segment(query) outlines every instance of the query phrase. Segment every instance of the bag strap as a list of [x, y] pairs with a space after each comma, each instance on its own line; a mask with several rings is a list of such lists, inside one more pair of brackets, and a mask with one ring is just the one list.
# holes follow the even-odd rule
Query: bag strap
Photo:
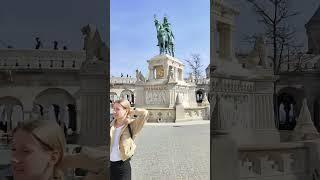
[[131, 138], [133, 138], [132, 130], [130, 124], [128, 124], [128, 128], [130, 135]]

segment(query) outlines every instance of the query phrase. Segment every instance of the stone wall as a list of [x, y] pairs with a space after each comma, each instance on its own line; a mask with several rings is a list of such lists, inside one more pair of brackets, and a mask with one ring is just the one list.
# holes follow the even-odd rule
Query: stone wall
[[302, 143], [280, 143], [282, 144], [265, 145], [243, 146], [239, 147], [239, 157], [240, 179], [243, 180], [255, 179], [256, 180], [264, 180], [268, 179], [277, 180], [294, 180], [311, 179], [311, 173], [312, 169], [310, 168], [309, 149]]
[[85, 60], [85, 51], [73, 51], [51, 50], [44, 50], [22, 49], [0, 49], [0, 69], [10, 69], [14, 70], [23, 69], [78, 69], [79, 71], [82, 62]]
[[[175, 108], [147, 108], [147, 109], [149, 112], [149, 117], [148, 122], [175, 122], [176, 120], [176, 112]], [[209, 116], [210, 112], [209, 107], [205, 107], [207, 106], [203, 107], [191, 108], [186, 108], [184, 109], [185, 117], [182, 121], [201, 120], [209, 120], [210, 117]]]

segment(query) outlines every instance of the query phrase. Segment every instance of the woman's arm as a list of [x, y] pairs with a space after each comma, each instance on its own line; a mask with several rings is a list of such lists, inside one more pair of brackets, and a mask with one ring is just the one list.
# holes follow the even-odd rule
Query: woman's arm
[[105, 168], [106, 160], [107, 156], [105, 152], [106, 147], [104, 146], [98, 147], [92, 148], [94, 147], [87, 147], [83, 146], [81, 152], [77, 154], [73, 154], [65, 155], [61, 163], [60, 168], [66, 170], [64, 169], [71, 168], [82, 168], [94, 173], [98, 173]]
[[129, 122], [131, 130], [132, 128], [133, 138], [135, 138], [136, 134], [138, 134], [141, 130], [145, 123], [148, 117], [148, 111], [146, 109], [140, 108], [133, 108], [131, 113], [131, 117], [134, 119], [130, 122]]

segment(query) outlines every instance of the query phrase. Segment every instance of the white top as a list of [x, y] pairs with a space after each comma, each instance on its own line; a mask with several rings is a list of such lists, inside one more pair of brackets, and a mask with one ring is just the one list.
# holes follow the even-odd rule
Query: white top
[[114, 135], [114, 142], [112, 146], [110, 157], [110, 161], [118, 161], [122, 160], [120, 154], [119, 146], [120, 134], [121, 131], [124, 126], [123, 124], [121, 127], [115, 128]]

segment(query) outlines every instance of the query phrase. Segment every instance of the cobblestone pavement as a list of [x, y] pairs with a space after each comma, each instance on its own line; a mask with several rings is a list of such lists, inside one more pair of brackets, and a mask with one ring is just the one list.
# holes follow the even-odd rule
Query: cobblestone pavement
[[193, 123], [165, 124], [165, 125], [147, 124], [139, 135], [136, 140], [137, 147], [136, 152], [131, 161], [132, 171], [132, 179], [135, 180], [210, 180], [210, 144], [209, 146], [210, 138], [209, 120], [205, 122]]

